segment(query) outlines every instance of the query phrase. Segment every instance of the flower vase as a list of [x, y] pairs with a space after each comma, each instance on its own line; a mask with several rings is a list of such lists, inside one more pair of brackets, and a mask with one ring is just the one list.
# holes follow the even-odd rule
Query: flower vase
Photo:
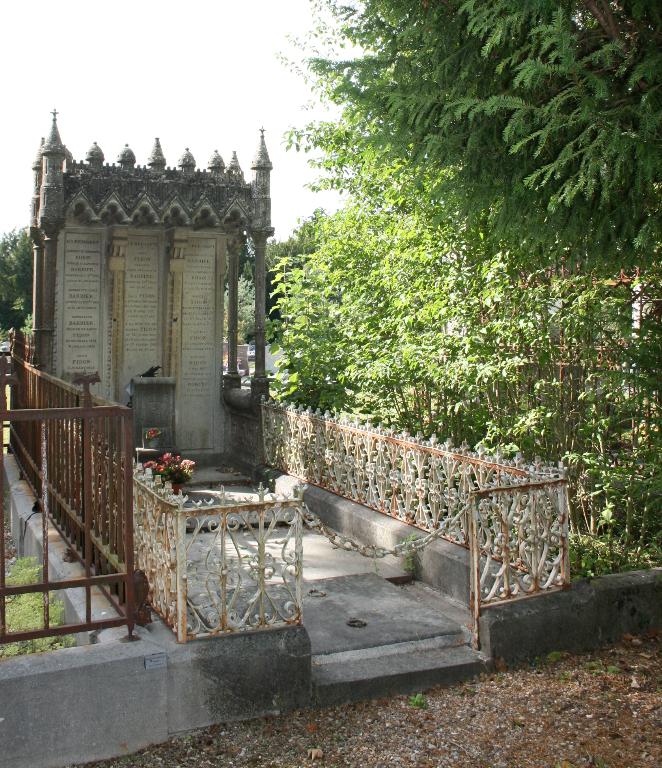
[[182, 490], [183, 484], [184, 483], [172, 483], [172, 493], [175, 495], [180, 495]]

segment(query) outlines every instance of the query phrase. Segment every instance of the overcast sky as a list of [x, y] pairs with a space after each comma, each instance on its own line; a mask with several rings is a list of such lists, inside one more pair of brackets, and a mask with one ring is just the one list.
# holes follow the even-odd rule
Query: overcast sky
[[155, 137], [159, 136], [168, 165], [174, 166], [187, 146], [204, 169], [213, 150], [218, 149], [227, 165], [234, 149], [248, 179], [250, 166], [262, 125], [272, 161], [272, 219], [279, 239], [288, 236], [299, 218], [309, 216], [317, 206], [335, 210], [339, 199], [332, 193], [314, 193], [304, 188], [315, 176], [304, 155], [285, 151], [282, 134], [289, 128], [325, 114], [303, 79], [278, 59], [280, 54], [297, 61], [302, 56], [287, 37], [305, 38], [313, 26], [309, 0], [227, 0], [175, 2], [168, 0], [114, 0], [110, 3], [70, 0], [58, 3], [37, 0], [3, 2], [0, 12], [0, 68], [5, 111], [0, 128], [4, 157], [0, 188], [0, 233], [28, 224], [32, 186], [31, 165], [41, 138], [49, 130], [52, 109], [56, 106], [61, 137], [77, 161], [83, 159], [92, 141], [98, 141], [107, 162], [113, 162], [126, 142], [135, 152], [138, 164], [145, 165]]

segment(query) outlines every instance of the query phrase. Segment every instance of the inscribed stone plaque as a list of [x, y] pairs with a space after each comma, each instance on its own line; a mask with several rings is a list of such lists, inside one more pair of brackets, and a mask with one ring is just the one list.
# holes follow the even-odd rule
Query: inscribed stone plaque
[[78, 373], [92, 373], [99, 370], [100, 318], [101, 252], [101, 233], [81, 234], [67, 231], [65, 240], [64, 262], [62, 349], [62, 368], [64, 377], [70, 377]]
[[153, 237], [129, 237], [128, 241], [124, 283], [124, 345], [122, 382], [125, 387], [132, 377], [138, 375], [150, 367], [161, 364], [161, 352], [159, 326], [158, 255], [158, 240]]
[[213, 411], [213, 399], [216, 393], [215, 380], [216, 363], [215, 359], [216, 271], [216, 240], [195, 238], [188, 243], [186, 259], [186, 269], [183, 276], [182, 319], [182, 346], [181, 371], [178, 394], [179, 408], [179, 421], [177, 427], [177, 440], [180, 447], [202, 449], [212, 447]]
[[144, 432], [147, 428], [155, 427], [162, 433], [156, 441], [155, 447], [169, 450], [175, 447], [175, 389], [176, 383], [174, 378], [166, 377], [145, 378], [137, 377], [132, 380], [133, 388], [134, 445], [144, 445]]

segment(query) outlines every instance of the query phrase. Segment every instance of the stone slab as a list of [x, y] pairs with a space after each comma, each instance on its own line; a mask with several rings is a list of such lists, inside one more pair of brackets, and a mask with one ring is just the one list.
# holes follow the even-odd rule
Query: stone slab
[[78, 373], [89, 373], [100, 370], [102, 328], [100, 320], [102, 238], [99, 232], [88, 232], [68, 231], [65, 235], [62, 273], [60, 279], [62, 294], [62, 314], [60, 338], [55, 340], [59, 352], [63, 377], [70, 379]]
[[305, 627], [297, 626], [258, 631], [241, 632], [181, 644], [177, 643], [171, 631], [159, 621], [139, 630], [141, 635], [160, 648], [167, 655], [167, 725], [169, 734], [222, 722], [277, 714], [309, 705], [311, 689], [310, 641]]
[[[408, 592], [408, 588], [396, 586], [374, 573], [339, 577], [308, 582], [304, 597], [304, 624], [310, 635], [313, 654], [330, 654], [344, 651], [362, 649], [426, 639], [446, 635], [462, 635], [462, 628], [459, 623], [443, 615], [443, 600], [439, 599], [438, 610], [428, 604], [423, 604]], [[347, 621], [354, 618], [367, 622], [365, 627], [359, 628], [348, 626]], [[323, 592], [324, 596], [311, 594], [311, 589]]]
[[487, 670], [489, 665], [482, 656], [464, 645], [434, 649], [417, 648], [415, 644], [405, 644], [400, 653], [388, 653], [381, 657], [358, 658], [351, 661], [342, 660], [320, 663], [317, 657], [313, 657], [313, 696], [317, 706], [330, 706], [343, 703], [406, 693], [422, 692], [436, 685], [449, 685], [475, 677]]
[[145, 658], [161, 650], [147, 641], [86, 646], [66, 649], [44, 654], [13, 658], [0, 662], [0, 766], [11, 768], [52, 768], [129, 753], [167, 738], [167, 668], [148, 668]]

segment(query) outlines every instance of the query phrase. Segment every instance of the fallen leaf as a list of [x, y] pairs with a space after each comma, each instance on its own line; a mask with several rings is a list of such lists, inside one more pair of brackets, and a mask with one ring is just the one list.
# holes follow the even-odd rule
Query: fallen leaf
[[310, 723], [306, 725], [306, 730], [310, 733], [312, 733], [318, 730], [318, 725], [314, 723]]
[[308, 754], [308, 758], [311, 760], [323, 759], [323, 751], [318, 748], [312, 748], [314, 749], [309, 749]]

